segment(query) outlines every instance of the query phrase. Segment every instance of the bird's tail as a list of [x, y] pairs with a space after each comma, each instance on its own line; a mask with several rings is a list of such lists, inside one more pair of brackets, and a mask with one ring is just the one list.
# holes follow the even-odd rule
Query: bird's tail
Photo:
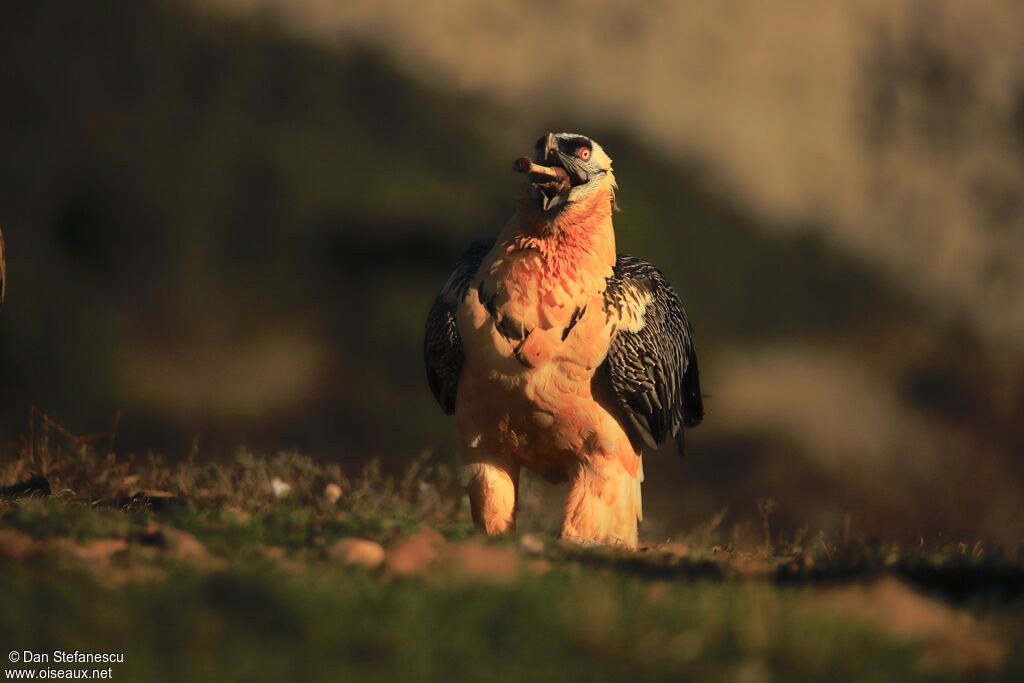
[[602, 458], [581, 467], [570, 489], [562, 532], [563, 538], [586, 544], [620, 545], [633, 550], [638, 546], [638, 523], [642, 518], [642, 505], [641, 486], [643, 475], [642, 461], [637, 454], [635, 467], [631, 473], [618, 458]]

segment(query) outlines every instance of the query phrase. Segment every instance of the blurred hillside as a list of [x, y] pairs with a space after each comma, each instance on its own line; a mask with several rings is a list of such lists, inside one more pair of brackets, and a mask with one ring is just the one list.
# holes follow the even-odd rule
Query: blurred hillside
[[849, 0], [827, 3], [696, 0], [684, 3], [632, 3], [625, 0], [564, 0], [543, 3], [543, 19], [529, 2], [492, 5], [471, 0], [427, 0], [410, 7], [401, 0], [357, 0], [341, 3], [283, 0], [213, 0], [213, 4], [242, 13], [263, 12], [326, 44], [355, 39], [378, 44], [422, 76], [494, 98], [536, 120], [538, 112], [561, 112], [586, 125], [614, 122], [676, 159], [700, 158], [707, 177], [760, 214], [774, 218], [774, 230], [811, 230], [846, 249], [895, 271], [905, 287], [947, 320], [963, 318], [992, 341], [1019, 347], [1024, 338], [1024, 137], [1022, 130], [1024, 67], [1024, 5], [1013, 0], [987, 0], [968, 4], [954, 0]]
[[[445, 74], [436, 56], [415, 68], [409, 56], [433, 53], [386, 22], [298, 22], [233, 2], [230, 14], [176, 2], [45, 0], [9, 9], [0, 27], [0, 217], [8, 247], [10, 299], [0, 314], [0, 445], [12, 457], [31, 403], [54, 413], [79, 432], [103, 431], [122, 409], [120, 449], [221, 457], [241, 443], [267, 450], [293, 446], [352, 469], [375, 455], [396, 468], [422, 449], [450, 458], [453, 426], [435, 407], [424, 382], [420, 345], [427, 305], [468, 239], [495, 232], [511, 213], [516, 183], [509, 164], [545, 130], [581, 130], [599, 140], [614, 158], [623, 211], [616, 218], [620, 248], [661, 264], [681, 294], [697, 330], [710, 414], [685, 461], [665, 453], [648, 459], [648, 533], [667, 535], [729, 506], [737, 520], [750, 516], [755, 498], [777, 498], [783, 525], [834, 529], [847, 511], [867, 534], [962, 532], [1014, 543], [1024, 540], [1024, 474], [1016, 457], [1024, 447], [1024, 373], [1012, 307], [1005, 307], [1008, 326], [989, 325], [993, 310], [1016, 301], [1013, 286], [974, 313], [970, 287], [950, 289], [920, 245], [949, 233], [914, 224], [919, 242], [900, 241], [895, 259], [868, 248], [896, 230], [891, 212], [872, 216], [810, 183], [795, 204], [768, 202], [722, 170], [734, 156], [718, 147], [688, 148], [670, 126], [658, 136], [664, 116], [716, 116], [710, 102], [684, 102], [642, 122], [604, 95], [594, 115], [568, 85], [562, 106], [553, 84], [534, 106]], [[984, 168], [1007, 210], [977, 227], [961, 212], [956, 229], [1001, 257], [1006, 279], [1016, 277], [1017, 169], [994, 175], [1004, 160]], [[866, 59], [859, 74], [900, 97], [913, 97], [914, 84], [891, 83], [893, 64]], [[984, 276], [985, 263], [965, 257], [965, 283]], [[998, 140], [1024, 134], [1024, 118], [1004, 122]], [[948, 198], [942, 187], [923, 184], [921, 204]], [[757, 156], [765, 183], [773, 184], [770, 147]], [[844, 169], [842, 155], [825, 165], [833, 177]], [[778, 150], [781, 172], [799, 163]], [[761, 87], [784, 88], [785, 70]], [[497, 59], [475, 42], [482, 64]], [[940, 149], [947, 139], [914, 141]], [[623, 29], [622, 41], [644, 41]]]

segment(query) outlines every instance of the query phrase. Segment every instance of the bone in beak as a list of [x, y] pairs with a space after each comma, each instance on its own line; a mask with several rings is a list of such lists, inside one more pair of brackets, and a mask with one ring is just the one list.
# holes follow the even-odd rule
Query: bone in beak
[[568, 178], [568, 173], [562, 168], [557, 166], [553, 167], [543, 166], [535, 163], [528, 156], [523, 156], [514, 161], [514, 170], [518, 172], [546, 176], [554, 180], [559, 180], [563, 178]]
[[545, 166], [534, 163], [529, 157], [523, 156], [516, 160], [514, 164], [514, 170], [524, 173], [529, 174], [535, 187], [541, 190], [542, 208], [546, 211], [559, 202], [558, 196], [571, 188], [571, 184], [568, 173], [564, 168], [557, 166]]

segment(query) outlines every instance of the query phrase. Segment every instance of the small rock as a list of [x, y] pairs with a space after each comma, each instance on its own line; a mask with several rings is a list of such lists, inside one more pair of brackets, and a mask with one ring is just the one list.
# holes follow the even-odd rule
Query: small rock
[[101, 562], [107, 560], [113, 555], [126, 552], [128, 548], [128, 542], [124, 539], [95, 539], [84, 543], [74, 544], [71, 550], [71, 554], [83, 561], [88, 562]]
[[[130, 543], [127, 538], [114, 538], [94, 539], [82, 542], [65, 537], [53, 539], [40, 545], [46, 552], [48, 556], [63, 562], [67, 561], [76, 563], [77, 567], [89, 573], [96, 581], [109, 586], [120, 586], [130, 582], [156, 580], [163, 580], [167, 575], [164, 570], [145, 562], [134, 562], [128, 554]], [[151, 552], [158, 553], [157, 548], [146, 548]]]
[[213, 567], [222, 563], [221, 559], [211, 557], [203, 544], [189, 533], [170, 527], [164, 527], [157, 525], [150, 525], [138, 538], [138, 542], [144, 546], [158, 547], [167, 556], [178, 561]]
[[203, 544], [190, 534], [173, 528], [168, 527], [163, 530], [166, 551], [177, 559], [185, 561], [206, 561], [209, 557], [208, 552]]
[[13, 560], [20, 560], [38, 552], [38, 543], [29, 535], [19, 531], [11, 529], [0, 529], [0, 557]]
[[346, 564], [371, 568], [375, 568], [383, 564], [386, 558], [385, 549], [379, 544], [370, 540], [355, 538], [347, 538], [338, 541], [327, 548], [326, 553], [328, 559]]
[[386, 559], [387, 572], [394, 575], [403, 576], [422, 574], [432, 565], [439, 555], [439, 548], [445, 544], [445, 539], [440, 533], [429, 527], [421, 526], [415, 536], [398, 542], [389, 549]]
[[444, 569], [457, 577], [480, 581], [502, 583], [511, 581], [519, 576], [522, 566], [519, 555], [514, 548], [507, 546], [496, 546], [467, 541], [452, 546], [444, 552], [442, 564]]
[[283, 498], [288, 496], [292, 489], [291, 485], [276, 476], [271, 482], [271, 489], [275, 498]]
[[521, 550], [530, 554], [539, 554], [543, 552], [545, 548], [545, 545], [543, 541], [538, 535], [531, 533], [525, 533], [519, 537], [518, 543]]
[[342, 495], [342, 489], [337, 483], [328, 483], [325, 488], [323, 493], [324, 497], [328, 504], [335, 505]]

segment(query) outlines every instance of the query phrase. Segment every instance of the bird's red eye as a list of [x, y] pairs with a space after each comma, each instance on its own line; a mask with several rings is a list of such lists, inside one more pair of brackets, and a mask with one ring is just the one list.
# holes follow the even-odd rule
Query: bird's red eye
[[577, 150], [577, 156], [581, 159], [585, 161], [589, 160], [591, 154], [591, 150], [586, 147], [582, 147]]

